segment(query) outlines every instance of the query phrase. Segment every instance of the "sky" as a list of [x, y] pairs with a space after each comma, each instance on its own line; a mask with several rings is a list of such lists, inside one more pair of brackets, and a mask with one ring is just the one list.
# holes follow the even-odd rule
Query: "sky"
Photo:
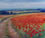
[[45, 8], [45, 0], [0, 0], [0, 9], [10, 9], [21, 8]]

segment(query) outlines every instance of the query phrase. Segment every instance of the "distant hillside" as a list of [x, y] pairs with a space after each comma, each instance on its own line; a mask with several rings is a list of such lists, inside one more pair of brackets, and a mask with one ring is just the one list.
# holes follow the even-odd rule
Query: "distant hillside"
[[10, 9], [8, 10], [0, 10], [0, 15], [10, 15], [13, 14], [11, 15], [19, 14], [30, 13], [36, 13], [45, 12], [45, 9]]
[[5, 11], [0, 11], [0, 15], [8, 15], [9, 13]]

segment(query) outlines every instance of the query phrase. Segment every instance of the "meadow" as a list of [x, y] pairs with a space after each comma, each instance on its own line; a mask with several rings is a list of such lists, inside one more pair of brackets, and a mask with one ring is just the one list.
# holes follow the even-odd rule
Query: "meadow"
[[[44, 38], [45, 37], [45, 13], [28, 13], [28, 14], [18, 14], [18, 15], [0, 15], [0, 20], [1, 20], [0, 22], [0, 26], [1, 27], [0, 30], [3, 30], [0, 32], [0, 34], [2, 33], [2, 36], [0, 35], [1, 38], [4, 36], [5, 36], [5, 38], [9, 37], [8, 38]], [[6, 28], [4, 29], [4, 28]], [[3, 21], [2, 20], [3, 20]], [[2, 21], [2, 22], [1, 22]], [[5, 30], [6, 29], [6, 30]], [[3, 31], [4, 31], [4, 32]], [[4, 35], [5, 34], [5, 35]]]

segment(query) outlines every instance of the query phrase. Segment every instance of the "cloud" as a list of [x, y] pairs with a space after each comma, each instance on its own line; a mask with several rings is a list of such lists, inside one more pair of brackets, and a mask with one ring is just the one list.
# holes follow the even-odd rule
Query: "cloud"
[[6, 3], [0, 2], [0, 9], [7, 8], [9, 8], [9, 5]]
[[8, 2], [10, 3], [4, 2], [0, 2], [0, 9], [5, 9], [9, 8], [7, 9], [16, 8], [45, 8], [45, 2], [12, 2], [14, 3]]

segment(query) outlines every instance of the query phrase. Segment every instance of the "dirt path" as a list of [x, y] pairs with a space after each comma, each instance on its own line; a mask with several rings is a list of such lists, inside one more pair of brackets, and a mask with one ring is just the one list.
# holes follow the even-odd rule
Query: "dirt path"
[[0, 38], [7, 38], [5, 36], [6, 26], [6, 22], [11, 18], [8, 18], [4, 20], [0, 23]]
[[14, 32], [16, 31], [12, 28], [11, 23], [11, 21], [9, 21], [8, 24], [8, 29], [10, 37], [11, 38], [19, 38], [19, 34], [18, 36], [17, 32]]
[[6, 22], [9, 20], [7, 19], [5, 20], [1, 23], [0, 24], [0, 38], [5, 38], [5, 34], [6, 26]]
[[5, 36], [6, 24], [5, 23], [1, 23], [0, 26], [0, 38], [5, 38]]
[[18, 36], [17, 32], [14, 32], [16, 31], [12, 28], [10, 19], [12, 18], [7, 18], [7, 19], [0, 23], [0, 38], [6, 38], [5, 34], [6, 35], [5, 33], [6, 29], [6, 22], [9, 21], [8, 24], [8, 30], [10, 37], [11, 38], [19, 38], [19, 34]]

